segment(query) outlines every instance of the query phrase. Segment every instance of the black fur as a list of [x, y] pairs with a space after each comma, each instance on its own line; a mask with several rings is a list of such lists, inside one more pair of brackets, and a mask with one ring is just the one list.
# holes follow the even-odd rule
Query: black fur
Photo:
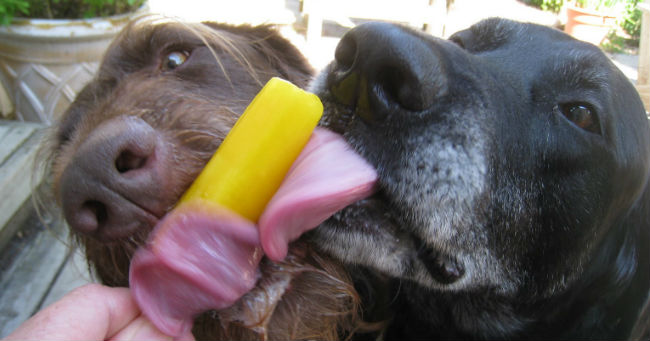
[[323, 125], [343, 134], [352, 146], [379, 170], [380, 193], [341, 212], [308, 235], [321, 249], [348, 263], [364, 298], [367, 319], [389, 320], [384, 339], [429, 339], [440, 338], [625, 339], [642, 330], [648, 322], [636, 322], [648, 296], [650, 283], [649, 210], [650, 131], [643, 106], [633, 86], [597, 47], [577, 41], [555, 29], [491, 18], [443, 41], [399, 26], [373, 23], [359, 26], [344, 36], [337, 50], [335, 61], [321, 73], [312, 86], [322, 99], [326, 109]]

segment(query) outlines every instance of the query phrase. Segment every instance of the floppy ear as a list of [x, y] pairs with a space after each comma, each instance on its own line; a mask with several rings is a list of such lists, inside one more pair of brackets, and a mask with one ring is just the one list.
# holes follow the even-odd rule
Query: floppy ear
[[[650, 332], [650, 201], [650, 184], [646, 183], [645, 190], [620, 228], [627, 234], [615, 263], [617, 271], [617, 284], [622, 286], [628, 284], [615, 305], [615, 309], [620, 310], [621, 330], [631, 330], [628, 339], [647, 339]], [[624, 281], [629, 277], [629, 282]]]
[[293, 44], [283, 37], [280, 34], [273, 26], [257, 26], [252, 33], [259, 38], [255, 42], [255, 48], [268, 58], [273, 66], [281, 73], [284, 78], [303, 88], [307, 86], [315, 72], [313, 68], [302, 54]]
[[226, 24], [208, 22], [204, 24], [215, 29], [223, 29], [248, 38], [251, 46], [257, 50], [268, 59], [270, 63], [280, 74], [285, 79], [290, 81], [300, 87], [305, 88], [309, 83], [315, 72], [313, 68], [299, 50], [289, 41], [280, 34], [274, 25], [262, 25], [258, 26], [244, 25], [234, 26]]
[[301, 87], [306, 87], [314, 74], [314, 70], [307, 60], [297, 48], [293, 44], [283, 37], [280, 34], [273, 26], [258, 26], [255, 30], [255, 35], [261, 38], [256, 47], [263, 52], [263, 54], [269, 58], [274, 66], [279, 69], [286, 78]]

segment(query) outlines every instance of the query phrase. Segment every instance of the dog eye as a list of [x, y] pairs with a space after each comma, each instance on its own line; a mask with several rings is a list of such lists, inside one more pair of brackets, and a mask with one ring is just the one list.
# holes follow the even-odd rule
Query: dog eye
[[570, 103], [561, 105], [559, 109], [564, 116], [569, 120], [579, 127], [587, 131], [597, 134], [601, 133], [599, 124], [598, 119], [593, 109], [589, 105], [580, 103]]
[[185, 51], [173, 51], [165, 56], [161, 65], [163, 70], [174, 70], [185, 62], [189, 58], [189, 53]]

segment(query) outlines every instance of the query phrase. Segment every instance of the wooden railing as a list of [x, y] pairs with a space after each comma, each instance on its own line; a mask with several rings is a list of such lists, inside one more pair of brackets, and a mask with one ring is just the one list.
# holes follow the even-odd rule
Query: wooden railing
[[644, 4], [639, 2], [638, 6], [642, 11], [642, 24], [640, 37], [639, 56], [637, 83], [637, 88], [645, 105], [646, 111], [650, 111], [650, 0], [645, 0]]
[[308, 23], [306, 36], [307, 42], [313, 44], [319, 40], [322, 30], [323, 20], [327, 19], [336, 21], [343, 26], [352, 26], [351, 18], [379, 20], [403, 23], [426, 31], [434, 35], [442, 36], [447, 9], [445, 0], [405, 0], [401, 1], [387, 0], [357, 0], [353, 1], [343, 0], [302, 0], [302, 14], [307, 16]]

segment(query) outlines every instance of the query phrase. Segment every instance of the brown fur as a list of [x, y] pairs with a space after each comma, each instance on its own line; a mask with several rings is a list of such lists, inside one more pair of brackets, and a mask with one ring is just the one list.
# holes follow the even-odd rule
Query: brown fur
[[[108, 50], [97, 77], [81, 93], [53, 130], [43, 149], [55, 199], [60, 204], [68, 200], [60, 185], [63, 172], [75, 159], [80, 147], [97, 126], [123, 115], [138, 116], [154, 128], [173, 149], [173, 159], [168, 160], [169, 175], [160, 192], [150, 194], [159, 198], [161, 210], [153, 213], [159, 218], [170, 209], [201, 169], [243, 110], [265, 81], [272, 76], [280, 76], [304, 87], [312, 75], [312, 69], [296, 49], [269, 27], [229, 26], [216, 24], [192, 25], [171, 22], [161, 23], [146, 20], [129, 25]], [[197, 339], [335, 339], [348, 336], [362, 325], [357, 312], [359, 297], [340, 263], [312, 252], [308, 244], [300, 243], [292, 246], [289, 257], [283, 262], [277, 264], [265, 259], [260, 267], [264, 275], [260, 285], [229, 310], [205, 313], [196, 319], [194, 332]], [[84, 249], [91, 269], [103, 283], [112, 286], [127, 286], [130, 259], [136, 249], [145, 241], [152, 226], [143, 226], [130, 237], [114, 241], [99, 240], [80, 233], [73, 233], [73, 241]], [[172, 50], [192, 50], [193, 65], [176, 74], [164, 70], [160, 59]], [[260, 304], [276, 293], [269, 291], [264, 283], [281, 277], [290, 278], [279, 305]], [[241, 316], [247, 317], [248, 325], [242, 325]], [[199, 49], [207, 44], [212, 49]]]

